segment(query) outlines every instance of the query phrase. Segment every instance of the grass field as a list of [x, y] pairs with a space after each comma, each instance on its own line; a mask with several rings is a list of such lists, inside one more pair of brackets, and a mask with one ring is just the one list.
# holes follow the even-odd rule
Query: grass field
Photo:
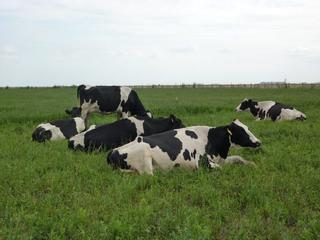
[[[123, 173], [112, 169], [105, 164], [106, 153], [91, 153], [73, 152], [68, 149], [66, 141], [51, 142], [43, 144], [31, 142], [31, 133], [37, 124], [50, 120], [66, 118], [65, 109], [77, 104], [75, 88], [45, 88], [41, 89], [0, 89], [0, 239], [320, 239], [320, 89], [137, 89], [145, 106], [156, 116], [166, 116], [172, 113], [181, 118], [187, 126], [196, 125], [209, 125], [216, 126], [229, 124], [234, 118], [238, 118], [249, 126], [252, 131], [263, 143], [261, 149], [235, 149], [231, 151], [257, 163], [257, 169], [247, 166], [225, 166], [220, 170], [210, 170], [202, 169], [194, 173], [178, 169], [169, 172], [157, 172], [152, 176]], [[308, 120], [304, 122], [278, 122], [264, 121], [256, 122], [247, 112], [237, 113], [233, 110], [245, 96], [258, 100], [275, 100], [292, 105], [306, 113]], [[89, 120], [97, 124], [116, 120], [116, 115], [106, 116], [95, 115]]]

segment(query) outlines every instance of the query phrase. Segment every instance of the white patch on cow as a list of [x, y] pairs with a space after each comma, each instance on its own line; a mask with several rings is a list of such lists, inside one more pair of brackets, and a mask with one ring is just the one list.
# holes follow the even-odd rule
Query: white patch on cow
[[258, 108], [261, 109], [266, 112], [273, 106], [276, 104], [274, 101], [261, 101], [263, 102], [258, 102], [257, 105]]
[[96, 125], [91, 125], [87, 130], [80, 133], [70, 138], [69, 141], [73, 141], [73, 144], [74, 148], [75, 148], [80, 145], [80, 146], [85, 147], [84, 144], [84, 137], [86, 133], [96, 128]]
[[61, 131], [60, 128], [57, 127], [49, 123], [42, 123], [44, 124], [40, 124], [36, 127], [41, 127], [47, 131], [47, 130], [51, 131], [52, 136], [51, 136], [50, 140], [56, 140], [65, 139], [65, 137]]
[[306, 115], [299, 111], [295, 109], [283, 109], [285, 108], [281, 109], [281, 112], [277, 119], [278, 120], [294, 120], [298, 118], [302, 118], [300, 117], [306, 118]]
[[144, 120], [140, 120], [134, 117], [128, 117], [127, 119], [133, 123], [135, 124], [137, 130], [137, 134], [138, 136], [142, 134], [144, 134], [144, 130], [143, 126]]
[[117, 109], [118, 111], [122, 111], [122, 108], [121, 103], [123, 102], [127, 102], [129, 95], [132, 90], [131, 88], [123, 86], [121, 86], [120, 89], [120, 101], [119, 105]]
[[74, 120], [76, 124], [76, 129], [78, 133], [79, 133], [85, 130], [85, 122], [82, 118], [78, 117], [77, 117], [75, 118], [74, 119]]
[[120, 88], [120, 101], [125, 101], [125, 103], [128, 99], [129, 95], [132, 90], [132, 89], [128, 87], [123, 86], [121, 87]]
[[85, 90], [88, 90], [94, 86], [86, 85], [85, 88]]
[[253, 143], [262, 142], [259, 139], [254, 136], [248, 128], [247, 126], [242, 123], [237, 119], [234, 121], [232, 122], [234, 123], [245, 130], [245, 131], [248, 135], [250, 139]]

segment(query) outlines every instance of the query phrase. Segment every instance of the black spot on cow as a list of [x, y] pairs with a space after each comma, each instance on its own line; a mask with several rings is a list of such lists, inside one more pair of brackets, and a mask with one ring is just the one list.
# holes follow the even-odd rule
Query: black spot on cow
[[142, 140], [141, 137], [138, 137], [137, 140], [139, 142], [143, 141]]
[[258, 117], [261, 119], [265, 119], [266, 115], [266, 112], [264, 110], [260, 109], [258, 111]]
[[188, 149], [184, 149], [186, 150], [183, 152], [183, 156], [185, 160], [190, 160], [191, 162], [190, 151], [189, 153]]
[[137, 131], [136, 127], [134, 123], [127, 119], [121, 119], [121, 120], [114, 122], [110, 124], [106, 124], [98, 127], [86, 133], [84, 138], [85, 150], [90, 151], [95, 150], [93, 149], [107, 150], [118, 147], [129, 142], [133, 140], [137, 137]]
[[186, 130], [185, 132], [187, 136], [191, 137], [192, 138], [197, 139], [198, 137], [196, 133], [190, 130]]
[[208, 142], [205, 148], [206, 148], [206, 152], [210, 155], [218, 156], [219, 154], [222, 158], [226, 158], [228, 154], [230, 146], [231, 146], [227, 129], [227, 127], [218, 127], [216, 128], [211, 128], [208, 133]]
[[125, 160], [127, 158], [127, 154], [119, 154], [119, 151], [115, 150], [110, 152], [107, 157], [107, 163], [113, 167], [114, 168], [126, 169], [130, 169], [130, 167]]
[[178, 131], [172, 130], [170, 131], [169, 131], [154, 135], [146, 137], [143, 138], [143, 142], [147, 143], [149, 144], [151, 148], [159, 147], [162, 151], [167, 153], [170, 159], [173, 161], [175, 160], [182, 149], [182, 143], [179, 139], [175, 137]]
[[180, 165], [181, 164], [177, 163], [173, 166], [176, 168], [180, 167]]
[[59, 120], [51, 122], [50, 123], [50, 124], [55, 126], [58, 127], [65, 137], [66, 138], [68, 139], [77, 134], [78, 134], [76, 126], [76, 123], [74, 119], [69, 119], [67, 120]]
[[275, 121], [278, 117], [280, 114], [282, 109], [288, 109], [292, 110], [294, 108], [280, 103], [274, 103], [276, 104], [272, 106], [268, 111], [269, 112], [267, 112], [270, 117], [272, 121]]
[[196, 154], [197, 152], [195, 148], [194, 150], [191, 154], [191, 157], [194, 158], [196, 157]]
[[167, 118], [157, 118], [141, 117], [137, 117], [137, 119], [142, 120], [143, 120], [143, 124], [144, 132], [143, 136], [147, 136], [149, 135], [158, 133], [174, 129], [183, 128], [184, 126], [179, 118], [177, 118], [173, 115], [171, 115]]

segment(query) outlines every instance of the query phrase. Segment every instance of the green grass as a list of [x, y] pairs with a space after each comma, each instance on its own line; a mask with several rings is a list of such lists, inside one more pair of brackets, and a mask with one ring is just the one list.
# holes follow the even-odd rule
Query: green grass
[[[264, 142], [260, 150], [244, 149], [233, 149], [231, 153], [240, 155], [257, 163], [257, 169], [247, 166], [225, 166], [220, 170], [209, 171], [204, 168], [194, 173], [178, 169], [168, 172], [157, 172], [152, 176], [123, 173], [112, 169], [105, 164], [106, 153], [91, 153], [73, 152], [68, 150], [66, 141], [51, 142], [43, 144], [31, 142], [31, 133], [36, 125], [43, 122], [67, 117], [63, 110], [77, 104], [75, 88], [42, 89], [0, 89], [0, 239], [320, 239], [320, 150], [319, 146], [320, 132], [320, 89], [137, 89], [146, 107], [152, 111], [155, 116], [166, 116], [172, 113], [181, 118], [187, 126], [196, 125], [207, 125], [218, 126], [230, 123], [234, 118], [238, 118], [249, 126], [252, 132]], [[233, 110], [245, 96], [258, 100], [275, 100], [292, 105], [306, 113], [308, 120], [304, 122], [277, 122], [263, 121], [257, 122], [247, 113], [237, 113]], [[95, 115], [90, 119], [91, 123], [103, 123], [115, 120], [116, 115], [106, 116]]]

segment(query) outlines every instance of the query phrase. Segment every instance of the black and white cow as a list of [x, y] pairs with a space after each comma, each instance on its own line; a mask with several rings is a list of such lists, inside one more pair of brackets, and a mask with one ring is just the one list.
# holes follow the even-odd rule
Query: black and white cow
[[271, 101], [264, 101], [258, 102], [254, 101], [251, 99], [245, 99], [237, 106], [236, 111], [250, 111], [253, 116], [258, 120], [271, 119], [272, 121], [283, 120], [306, 120], [306, 115], [292, 107], [277, 102]]
[[246, 164], [251, 163], [238, 156], [233, 156], [227, 157], [230, 147], [235, 146], [249, 147], [256, 148], [262, 143], [249, 131], [247, 127], [238, 120], [234, 120], [230, 125], [218, 127], [198, 126], [183, 128], [145, 137], [139, 136], [133, 141], [110, 152], [107, 158], [107, 163], [116, 168], [128, 171], [137, 171], [141, 173], [153, 174], [154, 169], [158, 169], [168, 170], [178, 166], [189, 169], [198, 169], [199, 165], [204, 165], [210, 168], [214, 168], [226, 163], [239, 163]]
[[51, 121], [53, 122], [39, 124], [34, 131], [32, 135], [32, 137], [33, 141], [44, 142], [48, 140], [53, 140], [68, 139], [73, 136], [85, 130], [85, 123], [83, 119], [79, 117], [78, 117], [70, 119], [62, 120]]
[[80, 107], [74, 107], [71, 111], [66, 109], [66, 113], [70, 114], [73, 117], [80, 116], [86, 120], [90, 113], [96, 112], [105, 113], [105, 114], [110, 113], [116, 112], [124, 118], [132, 115], [141, 116], [147, 116], [151, 117], [151, 113], [145, 109], [136, 92], [129, 87], [121, 86], [92, 86], [80, 85], [77, 89], [77, 95], [80, 100]]
[[96, 149], [108, 150], [112, 148], [118, 147], [129, 142], [133, 140], [138, 136], [147, 136], [158, 133], [166, 131], [173, 129], [180, 128], [184, 127], [180, 119], [177, 118], [173, 115], [171, 115], [167, 118], [157, 118], [157, 119], [146, 117], [131, 117], [119, 120], [115, 122], [97, 127], [91, 126], [88, 131], [79, 134], [73, 137], [69, 141], [69, 148], [82, 150], [89, 151]]

